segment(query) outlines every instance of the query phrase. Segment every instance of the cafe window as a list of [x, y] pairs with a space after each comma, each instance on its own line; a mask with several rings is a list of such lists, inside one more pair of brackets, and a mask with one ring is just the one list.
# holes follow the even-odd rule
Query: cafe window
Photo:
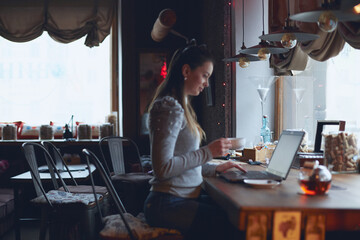
[[1, 85], [0, 104], [0, 122], [22, 121], [35, 125], [47, 124], [51, 121], [60, 125], [67, 124], [73, 114], [75, 121], [93, 124], [105, 122], [105, 118], [110, 112], [111, 52], [110, 36], [106, 37], [99, 47], [90, 48], [84, 45], [84, 37], [71, 43], [65, 44], [54, 41], [45, 31], [41, 36], [31, 41], [23, 43], [12, 42], [0, 37], [0, 81]]
[[[360, 51], [351, 47], [346, 43], [343, 49], [337, 56], [323, 62], [315, 61], [310, 58], [305, 71], [301, 72], [295, 72], [294, 77], [284, 77], [284, 128], [290, 128], [305, 129], [308, 133], [308, 139], [310, 147], [313, 143], [315, 138], [316, 124], [318, 120], [346, 120], [346, 131], [360, 133], [360, 112], [356, 110], [360, 103], [359, 95], [360, 91], [360, 81], [358, 75], [358, 61], [360, 58]], [[338, 126], [327, 126], [326, 132], [338, 130]]]

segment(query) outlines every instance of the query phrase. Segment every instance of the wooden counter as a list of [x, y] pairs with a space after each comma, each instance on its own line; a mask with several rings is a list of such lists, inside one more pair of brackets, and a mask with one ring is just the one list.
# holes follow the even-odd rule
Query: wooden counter
[[[326, 221], [326, 231], [360, 231], [360, 174], [343, 174], [333, 175], [332, 186], [327, 195], [319, 196], [307, 196], [302, 194], [297, 179], [298, 171], [292, 169], [287, 179], [273, 189], [256, 189], [242, 183], [230, 183], [220, 178], [206, 178], [204, 181], [204, 188], [213, 199], [227, 212], [230, 222], [240, 230], [246, 230], [247, 216], [253, 213], [264, 213], [268, 216], [267, 227], [271, 232], [274, 213], [278, 211], [297, 211], [301, 212], [301, 229], [304, 229], [306, 218], [309, 214], [324, 214]], [[253, 166], [247, 166], [247, 170], [255, 167]]]

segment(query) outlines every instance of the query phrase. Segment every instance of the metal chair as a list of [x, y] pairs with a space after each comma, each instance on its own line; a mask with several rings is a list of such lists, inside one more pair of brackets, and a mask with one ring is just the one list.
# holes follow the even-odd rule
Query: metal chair
[[[69, 192], [76, 193], [92, 193], [92, 189], [91, 185], [79, 185], [73, 176], [71, 171], [66, 163], [59, 150], [53, 143], [46, 141], [42, 141], [41, 144], [47, 149], [53, 160], [55, 160], [54, 164], [55, 164], [57, 169], [61, 171], [65, 171], [70, 175], [71, 181], [73, 185], [66, 185], [67, 188]], [[106, 187], [102, 186], [95, 186], [96, 192], [101, 195], [105, 198], [108, 194]], [[59, 190], [64, 190], [64, 188], [60, 186]]]
[[[90, 166], [90, 161], [94, 164], [99, 172], [115, 204], [118, 214], [102, 217], [102, 214], [99, 214], [104, 227], [100, 232], [100, 238], [105, 239], [117, 240], [132, 239], [130, 240], [139, 239], [174, 239], [179, 240], [183, 238], [179, 231], [173, 229], [149, 227], [145, 220], [139, 217], [135, 217], [131, 214], [127, 212], [112, 182], [105, 169], [96, 155], [87, 149], [83, 149], [83, 153], [86, 157], [87, 166]], [[92, 176], [92, 174], [89, 170], [89, 172], [93, 187], [94, 183]], [[96, 194], [94, 189], [93, 193]], [[101, 213], [100, 208], [99, 211]]]
[[114, 136], [109, 136], [101, 139], [99, 143], [100, 150], [107, 175], [110, 177], [119, 195], [128, 211], [133, 214], [136, 215], [143, 210], [143, 206], [146, 198], [149, 193], [150, 189], [149, 181], [153, 175], [143, 172], [139, 151], [136, 143], [129, 138]]
[[[73, 176], [72, 173], [58, 148], [52, 143], [48, 141], [41, 141], [41, 143], [48, 151], [52, 157], [52, 160], [55, 160], [54, 164], [55, 164], [57, 169], [61, 168], [60, 169], [60, 171], [64, 171], [68, 173], [71, 179], [71, 181], [73, 185], [66, 185], [66, 187], [70, 193], [92, 193], [92, 186], [90, 185], [79, 185]], [[95, 186], [96, 194], [100, 194], [104, 197], [103, 198], [101, 206], [104, 212], [105, 211], [109, 211], [110, 205], [110, 201], [109, 194], [105, 186]], [[64, 191], [65, 191], [64, 187], [60, 187], [59, 190]]]
[[[36, 198], [32, 199], [31, 203], [41, 208], [41, 222], [39, 239], [45, 239], [47, 230], [49, 227], [49, 235], [50, 239], [95, 239], [97, 229], [96, 226], [96, 216], [98, 209], [95, 202], [102, 203], [102, 196], [96, 193], [96, 202], [93, 193], [88, 194], [82, 193], [70, 193], [60, 173], [56, 167], [49, 152], [40, 143], [27, 142], [21, 146], [30, 169], [31, 176], [35, 187]], [[40, 177], [38, 162], [44, 159], [49, 170], [48, 180]], [[64, 190], [60, 192], [58, 182], [60, 182]]]

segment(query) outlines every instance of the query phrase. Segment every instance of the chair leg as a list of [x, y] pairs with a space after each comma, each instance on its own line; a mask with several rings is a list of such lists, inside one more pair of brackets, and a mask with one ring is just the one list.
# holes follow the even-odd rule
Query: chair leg
[[47, 229], [48, 225], [48, 215], [47, 211], [43, 208], [42, 208], [41, 212], [40, 227], [39, 240], [45, 240], [46, 236]]

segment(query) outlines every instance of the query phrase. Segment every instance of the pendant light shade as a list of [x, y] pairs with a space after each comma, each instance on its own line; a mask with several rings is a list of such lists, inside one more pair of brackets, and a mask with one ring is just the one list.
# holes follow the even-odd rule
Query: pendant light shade
[[[253, 46], [249, 48], [240, 50], [240, 53], [247, 54], [257, 54], [260, 60], [266, 60], [268, 59], [270, 54], [279, 54], [287, 52], [289, 49], [282, 47], [275, 46], [264, 40], [261, 40], [258, 45]], [[262, 36], [260, 36], [260, 38], [265, 35], [264, 32], [264, 24], [265, 26], [264, 19], [264, 0], [262, 0], [262, 11], [263, 25]]]
[[268, 54], [280, 54], [289, 51], [288, 49], [282, 47], [278, 47], [270, 44], [266, 41], [265, 40], [261, 40], [258, 45], [253, 46], [246, 49], [240, 50], [240, 53], [249, 54], [258, 54], [259, 50], [264, 49], [266, 49], [263, 51], [267, 51]]
[[244, 57], [248, 58], [248, 59], [250, 62], [255, 61], [260, 61], [260, 59], [256, 56], [240, 53], [239, 54], [232, 56], [228, 58], [223, 59], [223, 61], [228, 62], [235, 62], [239, 61], [240, 58]]
[[328, 0], [322, 5], [322, 9], [314, 11], [303, 12], [295, 14], [290, 17], [291, 20], [305, 22], [316, 22], [321, 30], [325, 32], [331, 32], [335, 30], [337, 26], [338, 22], [360, 21], [360, 13], [356, 9], [357, 5], [352, 6], [349, 8], [343, 8], [339, 10], [335, 4], [335, 0]]
[[320, 16], [326, 12], [329, 11], [337, 18], [339, 22], [354, 21], [359, 21], [360, 19], [360, 14], [357, 14], [350, 10], [320, 10], [316, 11], [313, 11], [298, 13], [290, 16], [290, 19], [295, 21], [308, 22], [316, 22], [318, 21]]
[[283, 29], [269, 34], [263, 35], [259, 37], [260, 39], [272, 42], [281, 42], [282, 46], [289, 49], [295, 47], [298, 42], [302, 42], [311, 41], [316, 39], [320, 36], [316, 34], [306, 33], [301, 31], [296, 27], [290, 26], [290, 1], [288, 0], [287, 7], [288, 18], [285, 21], [285, 25]]
[[250, 62], [256, 61], [260, 61], [259, 57], [241, 53], [242, 50], [246, 49], [244, 42], [245, 33], [244, 28], [245, 28], [244, 19], [244, 0], [242, 2], [242, 14], [243, 22], [242, 20], [243, 26], [242, 25], [243, 35], [243, 41], [241, 49], [237, 55], [227, 58], [223, 59], [223, 61], [228, 62], [239, 62], [239, 66], [242, 68], [245, 68], [249, 66]]
[[294, 27], [287, 27], [282, 30], [276, 31], [270, 34], [263, 35], [259, 37], [260, 39], [265, 40], [272, 42], [280, 42], [285, 34], [293, 34], [298, 42], [302, 42], [311, 41], [316, 39], [319, 38], [319, 35], [315, 34], [308, 33], [300, 31], [298, 28]]

